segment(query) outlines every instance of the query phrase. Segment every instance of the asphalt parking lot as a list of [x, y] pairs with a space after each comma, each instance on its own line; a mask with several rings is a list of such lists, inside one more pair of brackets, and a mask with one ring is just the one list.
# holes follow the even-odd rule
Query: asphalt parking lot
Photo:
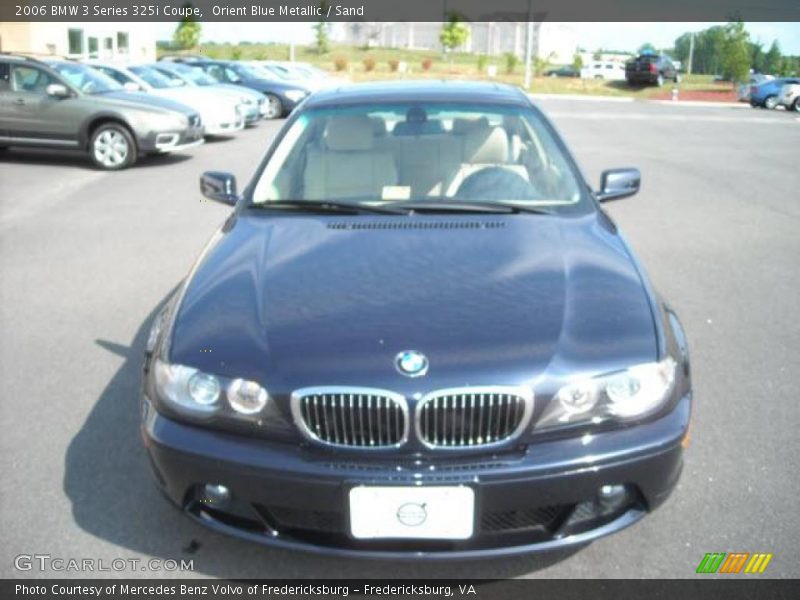
[[333, 559], [267, 549], [202, 530], [166, 504], [155, 489], [138, 435], [139, 369], [150, 320], [227, 213], [226, 208], [199, 200], [198, 175], [207, 169], [230, 170], [245, 183], [280, 124], [266, 121], [233, 139], [210, 142], [188, 154], [145, 159], [137, 168], [117, 173], [98, 172], [82, 157], [14, 151], [0, 160], [0, 375], [4, 396], [0, 404], [0, 506], [0, 577], [83, 576], [79, 573], [14, 570], [15, 555], [40, 554], [69, 558], [194, 559], [194, 573], [126, 571], [123, 576], [310, 577], [448, 576], [453, 577], [691, 577], [706, 551], [774, 553], [765, 577], [800, 577], [800, 457], [798, 396], [800, 332], [800, 177], [796, 160], [800, 139], [800, 120], [796, 114], [750, 109], [545, 99], [538, 103], [551, 115], [593, 184], [604, 167], [639, 166], [644, 178], [640, 195], [607, 206], [645, 265], [655, 285], [680, 313], [691, 344], [696, 394], [692, 438], [681, 483], [670, 500], [647, 519], [614, 536], [569, 553], [472, 563], [404, 564]]

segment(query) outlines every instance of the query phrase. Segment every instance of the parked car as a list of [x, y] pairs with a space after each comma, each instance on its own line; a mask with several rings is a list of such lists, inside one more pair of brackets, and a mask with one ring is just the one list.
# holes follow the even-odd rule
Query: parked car
[[750, 102], [750, 91], [752, 87], [766, 81], [774, 79], [775, 76], [755, 73], [750, 75], [748, 82], [740, 84], [737, 89], [737, 100], [741, 102]]
[[200, 87], [230, 96], [247, 106], [246, 120], [249, 124], [253, 112], [257, 113], [260, 118], [265, 118], [268, 111], [268, 104], [265, 96], [261, 93], [239, 85], [228, 84], [220, 82], [200, 69], [182, 63], [163, 61], [148, 65], [170, 79], [176, 86], [181, 82], [190, 88]]
[[166, 57], [161, 60], [170, 60], [174, 62], [182, 62], [187, 65], [201, 69], [219, 81], [230, 84], [240, 85], [263, 93], [267, 100], [267, 118], [276, 118], [288, 115], [296, 106], [310, 94], [309, 90], [303, 86], [294, 82], [283, 82], [276, 79], [270, 79], [268, 75], [262, 71], [239, 61], [224, 61], [190, 57]]
[[629, 85], [640, 85], [645, 84], [661, 86], [668, 80], [679, 83], [680, 77], [678, 70], [670, 58], [666, 55], [662, 54], [658, 55], [654, 54], [642, 54], [625, 64], [625, 78]]
[[592, 193], [560, 136], [525, 93], [509, 85], [452, 82], [378, 82], [316, 92], [286, 123], [242, 194], [232, 174], [209, 171], [199, 181], [205, 197], [233, 208], [181, 286], [154, 320], [146, 345], [141, 432], [158, 487], [191, 518], [214, 530], [269, 545], [349, 556], [414, 559], [499, 557], [582, 544], [630, 525], [665, 501], [678, 482], [690, 418], [692, 391], [686, 339], [676, 314], [652, 288], [639, 262], [600, 203], [636, 194], [640, 172], [631, 168], [604, 171], [599, 191]]
[[256, 106], [251, 104], [251, 111], [248, 116], [246, 106], [235, 99], [217, 94], [207, 90], [198, 90], [190, 88], [182, 81], [178, 86], [166, 76], [151, 68], [141, 65], [124, 66], [102, 62], [91, 62], [91, 66], [107, 75], [128, 89], [138, 90], [180, 102], [192, 108], [200, 114], [204, 125], [205, 134], [209, 136], [228, 135], [244, 128], [247, 115], [252, 121], [260, 118]]
[[11, 146], [31, 146], [85, 150], [98, 167], [109, 170], [119, 170], [133, 165], [141, 154], [172, 152], [203, 143], [204, 132], [199, 114], [191, 108], [168, 99], [151, 96], [141, 92], [128, 92], [119, 84], [95, 69], [73, 61], [59, 60], [42, 61], [29, 57], [0, 53], [0, 148]]
[[795, 84], [800, 82], [799, 78], [773, 78], [750, 87], [750, 103], [752, 107], [772, 109], [776, 108], [779, 104], [779, 95], [783, 86], [787, 84]]
[[781, 89], [778, 99], [778, 104], [785, 107], [787, 110], [791, 110], [796, 112], [800, 112], [800, 83], [786, 83]]
[[563, 66], [555, 68], [546, 71], [544, 76], [553, 77], [569, 77], [571, 78], [580, 77], [580, 72], [572, 66]]
[[594, 62], [582, 68], [579, 76], [584, 79], [599, 79], [617, 81], [625, 79], [625, 68], [623, 64], [618, 62], [609, 61], [607, 62]]
[[345, 79], [332, 76], [321, 69], [305, 63], [270, 61], [252, 61], [250, 62], [270, 72], [272, 76], [289, 81], [295, 81], [312, 91], [345, 85], [350, 82]]

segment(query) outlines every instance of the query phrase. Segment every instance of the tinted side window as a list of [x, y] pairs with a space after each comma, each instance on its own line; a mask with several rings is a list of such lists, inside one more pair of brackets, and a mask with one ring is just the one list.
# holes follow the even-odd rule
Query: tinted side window
[[22, 92], [26, 92], [42, 94], [46, 93], [47, 86], [53, 83], [58, 83], [52, 76], [37, 68], [28, 66], [14, 65], [12, 69], [11, 78], [11, 87], [13, 91]]
[[218, 65], [210, 65], [205, 67], [205, 71], [210, 75], [220, 81], [226, 81], [222, 67]]
[[95, 66], [94, 68], [101, 71], [104, 74], [110, 77], [119, 83], [123, 85], [129, 82], [130, 80], [129, 78], [120, 72], [114, 69], [110, 69], [103, 67], [99, 67]]
[[8, 64], [0, 62], [0, 92], [6, 91], [10, 88], [9, 82], [10, 68]]

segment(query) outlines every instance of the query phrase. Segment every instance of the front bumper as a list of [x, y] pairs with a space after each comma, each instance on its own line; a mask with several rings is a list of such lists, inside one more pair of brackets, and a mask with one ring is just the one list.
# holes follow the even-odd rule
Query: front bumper
[[210, 136], [221, 135], [226, 135], [240, 131], [245, 128], [245, 118], [243, 113], [237, 111], [235, 115], [228, 118], [222, 119], [206, 120], [205, 125], [205, 134]]
[[[682, 444], [690, 418], [691, 394], [686, 394], [669, 414], [649, 423], [583, 437], [543, 441], [511, 453], [455, 458], [388, 459], [303, 449], [296, 446], [244, 438], [179, 423], [160, 414], [144, 399], [142, 434], [157, 482], [166, 497], [198, 522], [215, 530], [272, 546], [330, 554], [397, 559], [466, 559], [527, 553], [583, 544], [624, 528], [660, 505], [676, 485], [682, 468]], [[467, 540], [358, 540], [349, 535], [348, 492], [353, 485], [470, 486], [476, 491], [475, 535]], [[629, 493], [624, 501], [608, 510], [597, 510], [597, 491], [605, 485], [625, 485]], [[203, 502], [197, 492], [203, 483], [223, 484], [231, 490], [231, 501], [223, 507]]]
[[168, 131], [153, 131], [148, 133], [142, 137], [138, 137], [137, 141], [139, 149], [145, 152], [166, 153], [184, 150], [203, 144], [205, 131], [203, 125], [198, 125], [184, 130]]

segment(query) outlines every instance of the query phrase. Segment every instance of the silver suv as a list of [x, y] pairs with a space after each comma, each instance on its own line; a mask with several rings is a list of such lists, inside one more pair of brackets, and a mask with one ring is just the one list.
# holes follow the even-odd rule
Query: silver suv
[[133, 165], [141, 154], [170, 152], [203, 143], [204, 129], [197, 112], [177, 102], [137, 92], [129, 92], [116, 82], [98, 71], [87, 66], [70, 60], [39, 60], [21, 55], [0, 54], [0, 151], [12, 146], [30, 146], [85, 150], [99, 168], [117, 171]]

